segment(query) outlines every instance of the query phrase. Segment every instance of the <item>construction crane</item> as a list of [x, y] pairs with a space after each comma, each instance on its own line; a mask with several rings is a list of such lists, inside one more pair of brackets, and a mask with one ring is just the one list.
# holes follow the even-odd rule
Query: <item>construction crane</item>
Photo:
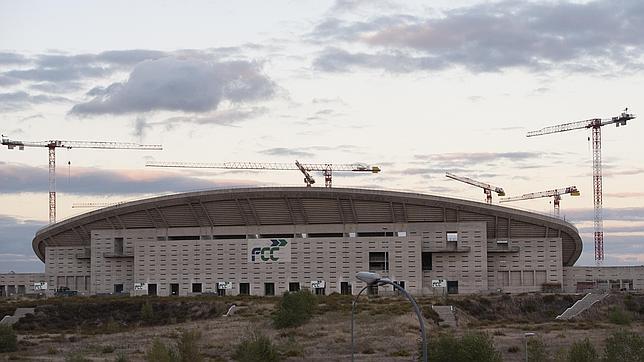
[[125, 202], [86, 202], [82, 203], [74, 203], [72, 204], [72, 208], [99, 208], [117, 205], [124, 203]]
[[493, 186], [489, 184], [477, 181], [466, 177], [460, 176], [447, 172], [446, 175], [449, 178], [469, 184], [483, 189], [484, 193], [486, 196], [486, 203], [492, 204], [492, 190], [499, 195], [497, 196], [505, 196], [505, 193], [503, 189], [504, 188]]
[[532, 193], [525, 194], [520, 196], [510, 197], [500, 199], [500, 203], [515, 201], [532, 199], [546, 197], [553, 197], [554, 211], [555, 215], [558, 217], [560, 213], [560, 205], [561, 195], [568, 194], [572, 196], [579, 196], [580, 194], [576, 186], [569, 186], [569, 187]]
[[626, 125], [627, 121], [635, 118], [635, 115], [628, 113], [628, 107], [620, 115], [607, 119], [595, 118], [582, 121], [568, 123], [547, 127], [540, 130], [532, 131], [527, 133], [527, 137], [531, 137], [579, 129], [592, 129], [593, 170], [594, 219], [594, 233], [595, 261], [599, 265], [603, 262], [604, 258], [603, 235], [603, 225], [602, 206], [603, 202], [602, 181], [601, 144], [601, 127], [613, 124], [617, 127]]
[[332, 188], [332, 175], [333, 171], [352, 172], [365, 172], [376, 173], [380, 172], [379, 166], [372, 166], [360, 163], [348, 164], [334, 164], [330, 163], [318, 164], [299, 163], [296, 159], [295, 164], [285, 163], [238, 162], [210, 163], [182, 162], [171, 162], [149, 161], [146, 164], [147, 167], [164, 167], [187, 168], [204, 168], [227, 169], [264, 170], [298, 170], [303, 173], [306, 186], [309, 187], [315, 182], [314, 178], [310, 175], [309, 171], [322, 171], [325, 178], [325, 187]]
[[53, 224], [56, 220], [56, 184], [55, 167], [56, 161], [55, 152], [56, 148], [63, 148], [70, 149], [75, 148], [98, 149], [130, 149], [153, 150], [162, 150], [162, 145], [144, 145], [132, 143], [108, 142], [86, 141], [62, 141], [58, 140], [42, 141], [18, 141], [9, 139], [2, 135], [1, 142], [10, 149], [18, 148], [20, 150], [24, 150], [25, 147], [46, 147], [49, 151], [49, 222]]

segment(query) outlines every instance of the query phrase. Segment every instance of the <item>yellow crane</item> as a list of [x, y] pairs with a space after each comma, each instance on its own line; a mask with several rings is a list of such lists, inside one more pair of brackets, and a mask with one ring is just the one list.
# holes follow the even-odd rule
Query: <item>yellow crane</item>
[[492, 204], [492, 190], [500, 196], [505, 196], [505, 192], [502, 188], [478, 181], [472, 179], [467, 177], [460, 176], [447, 172], [446, 177], [459, 181], [478, 187], [483, 189], [486, 196], [486, 203]]

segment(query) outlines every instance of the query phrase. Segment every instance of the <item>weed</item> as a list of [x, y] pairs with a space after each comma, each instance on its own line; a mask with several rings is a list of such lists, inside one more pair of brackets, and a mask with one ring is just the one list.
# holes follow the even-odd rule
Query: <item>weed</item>
[[609, 361], [635, 361], [644, 362], [644, 337], [643, 337], [636, 333], [624, 330], [619, 330], [610, 335], [605, 341], [604, 360]]
[[106, 354], [113, 353], [115, 351], [115, 347], [111, 345], [103, 345], [101, 349], [101, 353]]
[[594, 362], [599, 360], [598, 354], [590, 341], [589, 341], [588, 337], [582, 341], [573, 343], [567, 355], [567, 362]]
[[149, 301], [147, 301], [143, 304], [142, 305], [140, 314], [142, 320], [148, 323], [152, 321], [154, 317], [154, 313], [152, 305]]
[[201, 333], [197, 330], [190, 331], [182, 331], [178, 342], [177, 343], [177, 353], [180, 362], [199, 362], [203, 360], [198, 343], [201, 338]]
[[528, 339], [527, 344], [527, 348], [528, 360], [536, 362], [544, 362], [549, 360], [549, 358], [545, 343], [539, 336]]
[[12, 326], [6, 325], [0, 325], [0, 352], [12, 352], [17, 350], [17, 336]]
[[520, 347], [516, 346], [510, 346], [507, 351], [510, 353], [518, 353], [520, 351]]
[[277, 348], [270, 339], [269, 337], [258, 333], [253, 333], [243, 340], [236, 348], [232, 357], [237, 361], [246, 362], [262, 361], [269, 362], [281, 361]]
[[65, 357], [65, 362], [89, 362], [91, 361], [87, 358], [85, 356], [81, 351], [77, 351], [69, 353]]
[[53, 346], [49, 346], [47, 350], [47, 354], [50, 355], [54, 355], [58, 353], [58, 352], [57, 348]]
[[145, 357], [146, 361], [151, 362], [176, 362], [176, 355], [173, 349], [167, 347], [158, 337], [154, 339], [152, 344], [146, 352]]
[[116, 357], [115, 362], [128, 362], [128, 360], [127, 356], [125, 352], [121, 351], [122, 352], [118, 352]]
[[629, 325], [631, 322], [631, 318], [629, 314], [625, 311], [622, 309], [617, 307], [613, 307], [610, 311], [608, 316], [610, 322], [615, 324], [622, 325]]

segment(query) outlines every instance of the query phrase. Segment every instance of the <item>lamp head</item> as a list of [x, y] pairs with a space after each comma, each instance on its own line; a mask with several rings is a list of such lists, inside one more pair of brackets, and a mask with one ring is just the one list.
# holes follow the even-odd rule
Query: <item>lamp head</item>
[[371, 272], [367, 272], [363, 271], [364, 272], [359, 272], [356, 274], [356, 278], [364, 282], [369, 285], [372, 285], [377, 283], [382, 279], [379, 274]]

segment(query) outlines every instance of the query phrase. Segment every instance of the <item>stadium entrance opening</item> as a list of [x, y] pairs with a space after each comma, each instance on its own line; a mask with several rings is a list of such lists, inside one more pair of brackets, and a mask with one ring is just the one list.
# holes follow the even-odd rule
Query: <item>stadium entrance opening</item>
[[447, 293], [450, 294], [458, 294], [458, 281], [447, 281]]

